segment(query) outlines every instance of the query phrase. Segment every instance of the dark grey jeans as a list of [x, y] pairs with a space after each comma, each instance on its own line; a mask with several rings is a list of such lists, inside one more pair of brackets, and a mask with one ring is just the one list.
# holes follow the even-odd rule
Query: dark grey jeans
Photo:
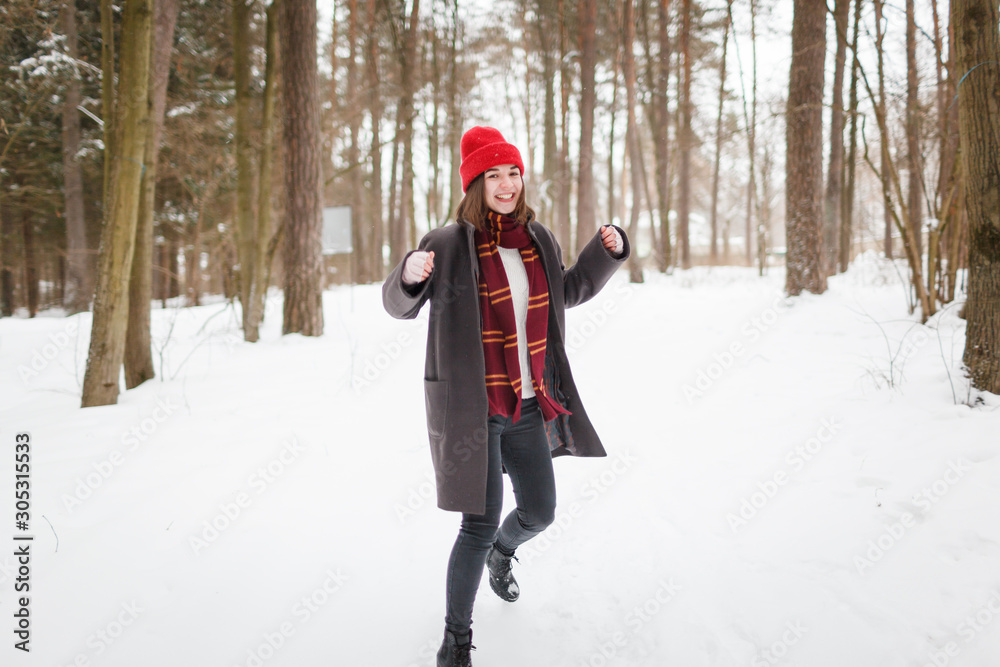
[[[496, 415], [489, 418], [488, 463], [486, 509], [483, 515], [463, 514], [461, 527], [449, 560], [446, 587], [446, 629], [456, 634], [467, 634], [471, 627], [474, 602], [481, 581], [488, 552], [494, 541], [501, 552], [512, 555], [516, 548], [541, 532], [553, 522], [556, 502], [556, 490], [551, 456], [545, 434], [542, 414], [535, 398], [522, 399], [521, 417], [515, 425], [509, 417]], [[517, 505], [500, 524], [503, 496], [502, 463], [510, 477]]]

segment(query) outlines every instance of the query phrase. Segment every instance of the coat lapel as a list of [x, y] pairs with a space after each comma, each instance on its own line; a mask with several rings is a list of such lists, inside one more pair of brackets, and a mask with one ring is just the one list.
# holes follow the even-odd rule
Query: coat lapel
[[461, 222], [466, 234], [469, 259], [473, 276], [473, 287], [478, 287], [478, 277], [479, 269], [476, 249], [475, 244], [475, 230], [472, 224]]

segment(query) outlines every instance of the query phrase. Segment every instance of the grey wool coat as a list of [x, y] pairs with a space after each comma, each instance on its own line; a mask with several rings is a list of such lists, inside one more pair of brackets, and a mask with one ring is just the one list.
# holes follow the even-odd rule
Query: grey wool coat
[[[386, 279], [382, 291], [384, 308], [396, 319], [414, 319], [425, 302], [430, 301], [424, 380], [428, 432], [436, 481], [438, 505], [441, 509], [482, 515], [485, 511], [488, 458], [488, 407], [478, 285], [478, 262], [472, 224], [458, 221], [426, 233], [417, 248], [435, 253], [434, 269], [425, 281], [409, 287], [402, 282], [402, 271], [410, 252]], [[562, 252], [551, 230], [531, 219], [526, 226], [541, 256], [550, 295], [545, 366], [547, 386], [553, 388], [554, 398], [572, 412], [546, 423], [546, 432], [552, 456], [569, 455], [593, 457], [606, 456], [606, 452], [587, 415], [577, 391], [565, 351], [565, 309], [593, 299], [630, 254], [630, 245], [624, 230], [617, 228], [623, 240], [623, 251], [617, 258], [604, 248], [599, 233], [590, 240], [574, 265], [566, 270], [562, 262]]]

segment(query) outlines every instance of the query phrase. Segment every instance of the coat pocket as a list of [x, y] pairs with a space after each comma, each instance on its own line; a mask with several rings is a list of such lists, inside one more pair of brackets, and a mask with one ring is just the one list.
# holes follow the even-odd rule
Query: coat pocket
[[448, 382], [441, 380], [424, 380], [428, 432], [432, 438], [439, 438], [443, 436], [447, 417], [448, 401]]

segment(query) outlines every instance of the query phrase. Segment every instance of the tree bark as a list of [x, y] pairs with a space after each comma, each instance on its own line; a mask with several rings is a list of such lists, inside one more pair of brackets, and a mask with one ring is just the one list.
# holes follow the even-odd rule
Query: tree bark
[[285, 153], [285, 184], [284, 291], [283, 334], [298, 333], [308, 336], [318, 336], [323, 334], [321, 231], [321, 216], [319, 195], [320, 161], [319, 98], [317, 68], [317, 13], [316, 0], [282, 0], [280, 49], [283, 90], [283, 130]]
[[[331, 11], [332, 16], [331, 29], [330, 56], [331, 75], [329, 95], [329, 99], [331, 106], [330, 116], [334, 125], [339, 125], [340, 101], [340, 94], [338, 88], [338, 77], [339, 59], [337, 55], [338, 37], [338, 28], [336, 4], [333, 4]], [[272, 2], [268, 9], [275, 4]], [[331, 168], [335, 165], [331, 164], [329, 165]]]
[[558, 208], [558, 197], [556, 181], [558, 177], [559, 163], [555, 103], [555, 68], [551, 35], [552, 25], [554, 21], [551, 15], [551, 0], [538, 0], [537, 6], [538, 18], [536, 25], [539, 38], [544, 86], [543, 141], [543, 162], [542, 185], [544, 193], [542, 198], [543, 206], [539, 213], [551, 225], [555, 225]]
[[14, 234], [11, 207], [0, 199], [0, 316], [9, 317], [13, 315], [15, 308], [13, 261], [13, 254], [11, 246]]
[[354, 274], [352, 278], [354, 283], [367, 283], [372, 281], [371, 260], [373, 256], [370, 242], [372, 237], [364, 225], [363, 171], [359, 164], [360, 160], [360, 133], [362, 116], [360, 112], [357, 97], [360, 84], [357, 68], [359, 45], [358, 33], [360, 22], [358, 0], [348, 0], [348, 33], [349, 55], [347, 67], [347, 93], [350, 97], [347, 112], [349, 116], [349, 144], [347, 150], [347, 161], [351, 168], [349, 177], [350, 181], [352, 217], [352, 249]]
[[39, 309], [39, 289], [38, 260], [35, 248], [35, 238], [34, 221], [29, 208], [21, 207], [21, 213], [23, 244], [23, 258], [25, 297], [29, 318], [35, 318]]
[[710, 258], [712, 265], [718, 262], [718, 207], [721, 158], [721, 150], [723, 142], [723, 115], [725, 95], [727, 47], [729, 39], [730, 20], [728, 12], [724, 20], [724, 29], [720, 62], [720, 75], [715, 140], [715, 156], [713, 174], [710, 225]]
[[579, 5], [581, 58], [580, 133], [577, 199], [576, 256], [597, 229], [596, 214], [596, 199], [594, 191], [593, 153], [594, 118], [596, 102], [596, 91], [595, 74], [597, 57], [596, 48], [596, 30], [597, 4], [596, 0], [585, 0]]
[[835, 0], [834, 15], [836, 47], [831, 116], [830, 150], [824, 211], [824, 224], [823, 228], [824, 242], [823, 267], [828, 276], [836, 272], [839, 247], [838, 235], [841, 225], [841, 210], [843, 195], [844, 149], [844, 117], [843, 90], [848, 34], [848, 24], [851, 0]]
[[111, 157], [111, 188], [99, 253], [99, 265], [94, 303], [94, 312], [87, 366], [83, 382], [82, 407], [115, 404], [120, 390], [119, 379], [124, 353], [128, 314], [128, 293], [135, 239], [149, 110], [148, 100], [152, 13], [152, 0], [126, 0], [122, 22], [121, 72], [115, 104], [115, 125], [114, 153]]
[[[618, 106], [620, 52], [620, 44], [615, 40], [616, 49], [612, 57], [613, 66], [612, 89], [612, 97], [609, 115], [609, 146], [607, 166], [608, 173], [607, 210], [607, 224], [613, 224], [616, 218], [616, 172], [614, 164], [614, 160], [616, 137], [616, 125]], [[624, 219], [619, 217], [619, 223], [624, 224]]]
[[[878, 84], [879, 92], [876, 114], [886, 115], [885, 101], [884, 52], [883, 44], [885, 35], [884, 16], [884, 0], [874, 0], [874, 4], [876, 31], [875, 45], [877, 56]], [[883, 212], [884, 216], [884, 235], [883, 250], [886, 258], [893, 259], [893, 223], [890, 199], [886, 199]], [[880, 168], [883, 179], [887, 178], [890, 170], [888, 150], [880, 150]], [[882, 135], [880, 141], [888, 141], [888, 136]], [[883, 189], [888, 191], [888, 185], [883, 182]]]
[[388, 215], [386, 223], [388, 230], [388, 243], [390, 247], [390, 257], [392, 252], [393, 239], [397, 236], [403, 237], [404, 233], [398, 228], [397, 198], [399, 173], [397, 166], [399, 161], [399, 130], [401, 119], [401, 107], [397, 104], [396, 108], [395, 131], [391, 140], [392, 148], [390, 155], [390, 173], [387, 202]]
[[[64, 292], [63, 305], [68, 315], [88, 310], [93, 290], [93, 274], [87, 245], [83, 193], [82, 171], [78, 157], [81, 138], [79, 106], [81, 102], [81, 85], [78, 71], [74, 71], [67, 84], [62, 117], [62, 145], [64, 188], [64, 217], [66, 228], [66, 287]], [[75, 0], [64, 0], [60, 15], [61, 28], [66, 38], [66, 54], [75, 61], [79, 56]]]
[[822, 267], [822, 205], [821, 194], [823, 159], [822, 142], [823, 136], [822, 113], [826, 36], [826, 5], [812, 0], [795, 0], [792, 33], [792, 56], [786, 117], [786, 221], [787, 255], [786, 289], [789, 295], [799, 295], [803, 290], [818, 294], [825, 291], [826, 280]]
[[[923, 202], [922, 173], [922, 163], [920, 151], [920, 128], [916, 47], [915, 0], [906, 0], [906, 30], [907, 76], [906, 128], [907, 142], [908, 174], [908, 207], [911, 235], [917, 256], [922, 256], [923, 252], [922, 234]], [[929, 273], [933, 267], [928, 267]]]
[[[385, 273], [383, 254], [384, 239], [382, 209], [382, 191], [381, 108], [378, 38], [376, 31], [377, 17], [377, 7], [376, 0], [368, 0], [368, 27], [366, 39], [367, 56], [366, 58], [369, 96], [368, 107], [371, 118], [372, 137], [370, 151], [370, 157], [372, 168], [368, 190], [369, 197], [365, 211], [367, 219], [371, 220], [372, 238], [370, 257], [371, 264], [373, 268], [372, 279], [381, 278]], [[357, 204], [363, 208], [365, 204], [361, 199], [361, 193], [357, 193]], [[361, 224], [359, 219], [355, 224]]]
[[569, 155], [569, 99], [572, 74], [568, 63], [570, 46], [568, 43], [566, 5], [565, 0], [557, 0], [557, 11], [559, 28], [560, 84], [560, 125], [561, 135], [558, 156], [558, 172], [556, 180], [556, 195], [557, 199], [555, 229], [564, 254], [564, 260], [568, 265], [571, 261], [573, 247], [571, 243], [571, 212], [570, 207], [572, 184], [572, 176]]
[[112, 165], [115, 152], [115, 114], [116, 90], [114, 17], [112, 0], [100, 0], [101, 40], [103, 142], [104, 146], [103, 181], [102, 205], [105, 211], [105, 219], [107, 219], [107, 212], [111, 199]]
[[200, 264], [202, 243], [201, 234], [202, 218], [200, 215], [188, 225], [188, 238], [187, 245], [190, 249], [186, 255], [191, 259], [186, 262], [185, 287], [186, 305], [195, 307], [202, 305], [200, 300], [201, 294], [202, 274]]
[[[155, 376], [152, 358], [150, 327], [151, 323], [153, 235], [157, 167], [163, 126], [174, 32], [179, 9], [179, 0], [158, 0], [154, 7], [149, 84], [149, 115], [144, 152], [144, 168], [142, 176], [134, 252], [129, 285], [129, 310], [124, 361], [126, 387], [130, 389]], [[192, 270], [189, 263], [187, 270]]]
[[[637, 26], [641, 29], [644, 58], [644, 78], [647, 83], [646, 89], [651, 93], [655, 87], [654, 83], [656, 78], [654, 71], [655, 59], [653, 53], [651, 32], [649, 28], [649, 8], [650, 0], [637, 0], [638, 21]], [[645, 172], [645, 158], [643, 158], [643, 166], [644, 170], [642, 183], [643, 193], [650, 221], [650, 246], [652, 250], [651, 255], [661, 270], [659, 254], [660, 243], [658, 239], [658, 226], [653, 214], [654, 206], [653, 198], [649, 186], [649, 180]], [[655, 146], [657, 133], [653, 131], [653, 127], [658, 127], [657, 110], [654, 104], [653, 95], [649, 94], [644, 102], [637, 99], [637, 103], [642, 110], [646, 121], [644, 125], [649, 127], [651, 140]], [[637, 62], [637, 83], [639, 76]], [[642, 143], [640, 130], [640, 148]]]
[[660, 229], [658, 253], [661, 271], [668, 271], [673, 264], [670, 224], [671, 184], [670, 165], [670, 140], [669, 136], [670, 118], [668, 98], [668, 86], [670, 71], [671, 48], [668, 32], [670, 0], [658, 0], [657, 5], [657, 23], [659, 51], [658, 56], [658, 67], [655, 87], [655, 100], [653, 105], [656, 110], [655, 157], [656, 184]]
[[957, 72], [962, 74], [962, 83], [958, 87], [960, 150], [964, 170], [969, 230], [969, 260], [968, 293], [965, 309], [967, 325], [964, 359], [973, 385], [980, 390], [1000, 394], [1000, 159], [1000, 26], [1000, 11], [995, 0], [952, 0], [951, 13], [955, 39]]
[[[630, 161], [630, 177], [632, 184], [632, 202], [629, 234], [634, 240], [638, 235], [638, 221], [642, 203], [642, 183], [643, 173], [639, 143], [635, 105], [636, 72], [633, 52], [634, 36], [634, 17], [633, 4], [635, 0], [624, 0], [623, 25], [624, 30], [623, 51], [624, 78], [626, 83], [627, 115], [626, 143]], [[633, 253], [633, 257], [628, 260], [630, 281], [634, 283], [643, 283], [643, 276], [637, 253]]]
[[463, 194], [461, 185], [460, 168], [461, 157], [460, 152], [460, 141], [462, 132], [463, 118], [462, 108], [459, 98], [459, 65], [460, 53], [458, 48], [459, 36], [458, 0], [454, 0], [452, 7], [452, 29], [450, 37], [450, 44], [449, 71], [447, 92], [448, 142], [450, 158], [449, 219], [454, 219]]
[[278, 78], [278, 23], [280, 3], [284, 0], [273, 0], [267, 10], [265, 46], [265, 84], [263, 97], [261, 150], [260, 155], [257, 212], [257, 237], [255, 243], [255, 264], [253, 272], [254, 280], [250, 301], [251, 305], [250, 325], [255, 332], [259, 333], [259, 327], [263, 320], [267, 292], [269, 281], [272, 253], [267, 253], [272, 235], [272, 162], [274, 158], [275, 130], [275, 118]]
[[[756, 0], [750, 0], [750, 13], [752, 60], [752, 74], [751, 113], [747, 131], [749, 166], [745, 220], [745, 234], [744, 253], [746, 265], [751, 267], [753, 258], [753, 252], [751, 242], [753, 236], [754, 203], [757, 199], [756, 162], [757, 158], [756, 135], [758, 72], [756, 19], [757, 13]], [[766, 235], [761, 229], [761, 221], [757, 220], [757, 238], [762, 240]], [[765, 243], [758, 241], [758, 255], [766, 253]], [[727, 234], [725, 255], [728, 259], [728, 236]]]
[[411, 0], [411, 12], [407, 27], [404, 33], [402, 49], [400, 53], [400, 71], [403, 88], [399, 103], [398, 125], [399, 141], [402, 146], [402, 161], [399, 194], [399, 211], [395, 218], [394, 232], [390, 239], [390, 266], [394, 266], [401, 261], [410, 247], [415, 246], [414, 232], [413, 149], [412, 151], [414, 111], [413, 99], [418, 71], [416, 67], [417, 41], [419, 22], [419, 0]]
[[167, 224], [168, 233], [166, 234], [167, 244], [168, 278], [168, 289], [167, 298], [174, 298], [180, 295], [181, 291], [180, 289], [181, 281], [179, 261], [179, 255], [181, 236], [181, 231], [176, 224]]
[[239, 296], [241, 305], [244, 339], [252, 343], [258, 339], [258, 332], [251, 326], [253, 273], [256, 255], [255, 248], [257, 233], [254, 211], [254, 183], [255, 175], [252, 119], [251, 72], [251, 53], [252, 45], [250, 35], [253, 6], [246, 0], [232, 0], [233, 70], [235, 101], [234, 105], [235, 127], [236, 187], [235, 226], [239, 267]]
[[440, 45], [440, 38], [436, 25], [431, 28], [430, 61], [430, 77], [432, 89], [431, 103], [432, 109], [431, 123], [428, 128], [428, 143], [430, 178], [426, 204], [428, 229], [432, 229], [442, 224], [441, 216], [440, 135], [441, 81], [441, 72], [439, 51]]
[[682, 25], [680, 37], [681, 43], [680, 47], [683, 60], [683, 80], [679, 97], [680, 129], [678, 141], [680, 154], [678, 220], [677, 241], [681, 267], [686, 269], [691, 267], [689, 232], [690, 200], [691, 196], [691, 154], [693, 140], [691, 126], [692, 111], [691, 92], [692, 64], [690, 44], [692, 0], [682, 0]]
[[948, 74], [944, 84], [941, 106], [947, 109], [941, 113], [943, 117], [942, 142], [942, 179], [948, 186], [942, 188], [942, 192], [955, 192], [950, 209], [944, 212], [944, 217], [953, 221], [946, 238], [947, 246], [947, 260], [945, 274], [945, 285], [943, 301], [947, 303], [954, 300], [957, 283], [957, 275], [961, 262], [961, 250], [966, 233], [967, 217], [965, 213], [965, 186], [955, 174], [960, 170], [957, 165], [959, 141], [958, 104], [950, 102], [957, 99], [956, 83], [958, 79], [955, 58], [955, 42], [953, 26], [949, 20], [948, 33], [949, 43], [947, 65]]
[[855, 0], [853, 28], [851, 50], [852, 54], [851, 77], [849, 99], [850, 136], [847, 160], [845, 167], [846, 177], [846, 186], [843, 191], [839, 237], [839, 270], [845, 273], [851, 260], [851, 247], [852, 241], [857, 148], [858, 102], [858, 74], [859, 62], [857, 54], [858, 48], [860, 20], [863, 0]]

